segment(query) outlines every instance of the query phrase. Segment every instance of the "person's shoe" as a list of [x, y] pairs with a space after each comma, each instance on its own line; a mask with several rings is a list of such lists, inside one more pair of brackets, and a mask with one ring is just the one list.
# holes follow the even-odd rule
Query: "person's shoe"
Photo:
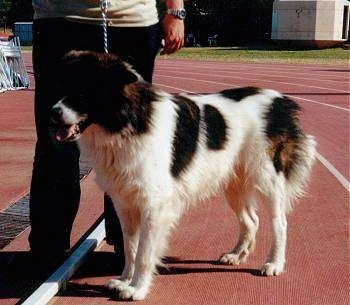
[[67, 257], [67, 253], [63, 252], [59, 253], [48, 253], [31, 251], [30, 253], [31, 257], [33, 276], [37, 278], [44, 278], [50, 276], [64, 261]]

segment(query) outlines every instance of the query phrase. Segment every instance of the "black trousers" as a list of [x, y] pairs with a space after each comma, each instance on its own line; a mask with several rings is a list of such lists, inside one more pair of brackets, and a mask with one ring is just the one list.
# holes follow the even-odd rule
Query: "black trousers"
[[[33, 25], [33, 62], [35, 77], [35, 119], [37, 136], [30, 195], [30, 213], [31, 229], [29, 240], [31, 250], [35, 253], [43, 255], [62, 255], [70, 246], [70, 237], [72, 226], [78, 209], [80, 197], [79, 172], [79, 151], [75, 143], [56, 143], [49, 131], [50, 119], [49, 114], [51, 108], [63, 94], [60, 85], [60, 78], [65, 76], [60, 73], [62, 56], [70, 50], [90, 50], [103, 52], [103, 33], [102, 26], [85, 24], [68, 21], [62, 18], [36, 20]], [[151, 81], [154, 67], [154, 61], [160, 45], [161, 33], [159, 24], [148, 27], [108, 28], [108, 34], [109, 52], [117, 54], [132, 65], [146, 80]], [[112, 244], [123, 245], [120, 225], [109, 197], [105, 196], [105, 212], [107, 243]]]

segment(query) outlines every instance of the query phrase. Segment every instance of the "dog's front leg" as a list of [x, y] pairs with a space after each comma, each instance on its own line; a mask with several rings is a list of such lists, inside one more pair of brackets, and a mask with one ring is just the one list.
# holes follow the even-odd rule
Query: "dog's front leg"
[[143, 300], [148, 293], [151, 285], [157, 264], [160, 258], [158, 256], [159, 243], [164, 243], [165, 241], [164, 234], [160, 234], [162, 230], [158, 216], [156, 218], [153, 212], [146, 211], [141, 216], [141, 227], [139, 244], [136, 257], [135, 267], [135, 271], [130, 285], [121, 290], [119, 294], [120, 298], [124, 299]]
[[124, 250], [125, 258], [125, 265], [122, 273], [119, 279], [111, 279], [108, 284], [108, 288], [119, 292], [127, 287], [130, 283], [134, 274], [136, 254], [138, 246], [139, 241], [140, 219], [139, 214], [135, 211], [125, 210], [121, 209], [117, 209], [117, 213], [120, 220], [121, 225], [123, 234]]

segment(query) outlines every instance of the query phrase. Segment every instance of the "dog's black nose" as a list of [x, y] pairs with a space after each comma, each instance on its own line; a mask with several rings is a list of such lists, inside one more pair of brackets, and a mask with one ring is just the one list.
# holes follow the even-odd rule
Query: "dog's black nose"
[[52, 122], [57, 124], [62, 123], [62, 115], [63, 111], [62, 111], [61, 107], [53, 107], [51, 110], [51, 118]]

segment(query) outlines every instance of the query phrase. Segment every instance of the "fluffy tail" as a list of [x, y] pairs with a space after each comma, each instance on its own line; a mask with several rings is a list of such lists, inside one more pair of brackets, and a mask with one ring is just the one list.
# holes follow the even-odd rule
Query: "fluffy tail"
[[[304, 134], [300, 126], [299, 119], [300, 106], [296, 102], [285, 96], [272, 96], [272, 102], [266, 116], [267, 123], [266, 132], [270, 145], [269, 153], [277, 172], [283, 172], [285, 179], [285, 188], [287, 200], [286, 210], [290, 212], [294, 200], [302, 195], [310, 174], [311, 168], [316, 157], [316, 142], [313, 136]], [[267, 92], [271, 97], [271, 93], [275, 94], [272, 90]]]
[[310, 174], [312, 166], [316, 158], [316, 146], [317, 144], [313, 136], [309, 135], [303, 135], [294, 151], [295, 157], [295, 162], [289, 173], [286, 183], [287, 196], [289, 197], [289, 203], [287, 207], [287, 211], [291, 211], [293, 206], [293, 201], [298, 198], [304, 195], [304, 191], [306, 186], [309, 179]]

